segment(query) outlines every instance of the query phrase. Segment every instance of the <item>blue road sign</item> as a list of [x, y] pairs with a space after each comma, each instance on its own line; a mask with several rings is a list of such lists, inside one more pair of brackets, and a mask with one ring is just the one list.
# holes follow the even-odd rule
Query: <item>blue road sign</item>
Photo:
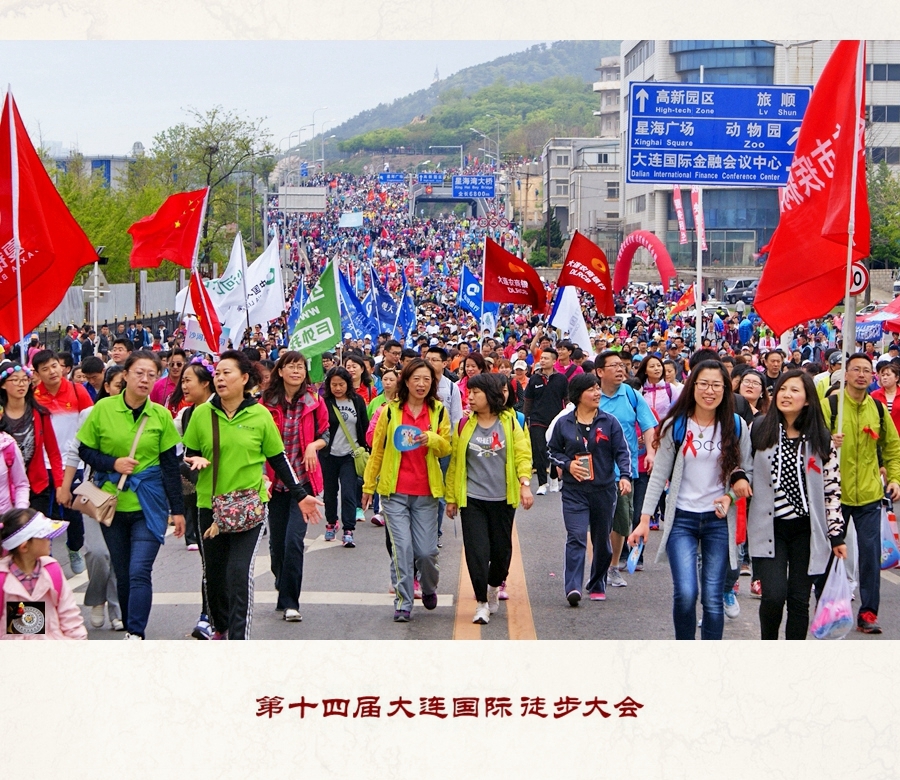
[[443, 184], [444, 178], [444, 174], [440, 172], [420, 172], [417, 176], [418, 183], [423, 184], [435, 184], [439, 185]]
[[786, 185], [799, 130], [812, 90], [811, 86], [738, 85], [645, 82], [631, 82], [630, 87], [626, 182], [769, 187]]
[[406, 174], [399, 172], [394, 173], [379, 173], [379, 184], [405, 183], [406, 179]]
[[495, 177], [490, 175], [455, 176], [452, 177], [452, 198], [495, 198]]
[[301, 177], [307, 177], [308, 175], [308, 164], [305, 162], [301, 164], [300, 169], [300, 173]]

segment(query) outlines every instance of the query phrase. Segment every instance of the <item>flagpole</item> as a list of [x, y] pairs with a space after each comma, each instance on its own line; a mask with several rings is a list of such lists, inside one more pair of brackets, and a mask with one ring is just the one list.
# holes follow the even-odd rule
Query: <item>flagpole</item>
[[[202, 219], [198, 226], [198, 230], [190, 268], [191, 274], [189, 278], [183, 305], [178, 324], [179, 328], [184, 319], [188, 300], [190, 293], [190, 286], [193, 281], [195, 271], [198, 271], [198, 262], [200, 241], [202, 229]], [[208, 186], [204, 195], [201, 212], [205, 214], [207, 205], [209, 190]]]
[[[863, 79], [865, 60], [865, 41], [859, 41], [856, 65], [853, 140], [853, 157], [852, 161], [848, 224], [847, 256], [845, 280], [844, 312], [842, 325], [843, 343], [841, 368], [842, 374], [842, 389], [846, 387], [847, 378], [846, 373], [847, 357], [855, 352], [856, 334], [856, 322], [854, 302], [851, 295], [852, 265], [852, 256], [855, 228], [855, 212], [857, 189], [858, 159], [861, 146], [861, 134], [859, 124], [859, 110], [863, 94]], [[838, 399], [838, 417], [836, 427], [837, 431], [843, 431], [844, 405], [845, 392], [840, 392]]]
[[26, 342], [24, 328], [20, 251], [19, 221], [19, 172], [15, 118], [13, 109], [14, 103], [10, 85], [8, 85], [7, 105], [8, 109], [10, 133], [12, 209], [12, 225], [14, 260], [16, 272], [17, 313], [19, 332], [19, 354], [21, 366], [27, 363], [26, 353]]
[[[696, 269], [695, 307], [695, 349], [699, 349], [702, 345], [702, 330], [703, 326], [702, 311], [703, 286], [702, 281], [702, 246], [705, 236], [701, 235], [698, 215], [702, 221], [703, 209], [703, 192], [702, 187], [698, 186], [697, 191], [697, 214], [694, 215], [695, 231], [697, 242]], [[699, 84], [704, 83], [704, 66], [701, 65], [699, 71]], [[703, 229], [705, 234], [705, 220], [703, 220]]]

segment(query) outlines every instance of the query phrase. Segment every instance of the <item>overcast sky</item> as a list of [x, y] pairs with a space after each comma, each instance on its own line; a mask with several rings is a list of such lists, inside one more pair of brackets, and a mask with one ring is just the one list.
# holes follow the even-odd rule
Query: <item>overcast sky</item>
[[250, 118], [266, 117], [273, 143], [313, 121], [313, 110], [324, 107], [315, 113], [316, 131], [330, 119], [333, 127], [362, 111], [430, 86], [437, 67], [442, 79], [464, 68], [524, 49], [539, 41], [295, 41], [105, 42], [77, 41], [4, 41], [0, 49], [0, 86], [11, 85], [19, 110], [35, 144], [60, 144], [65, 152], [75, 145], [83, 155], [128, 154], [137, 140], [149, 148], [155, 134], [188, 118], [185, 109], [194, 107], [203, 111], [216, 105], [243, 111]]

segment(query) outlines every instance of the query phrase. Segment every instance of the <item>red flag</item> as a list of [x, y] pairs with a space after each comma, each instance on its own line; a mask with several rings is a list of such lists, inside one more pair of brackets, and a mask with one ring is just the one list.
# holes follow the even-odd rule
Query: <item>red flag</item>
[[380, 191], [378, 194], [379, 199], [383, 204], [386, 200], [387, 196], [387, 192], [385, 191]]
[[535, 312], [543, 313], [546, 308], [546, 293], [543, 283], [535, 270], [525, 261], [508, 252], [489, 238], [486, 238], [483, 287], [483, 300], [489, 302], [511, 303], [523, 305], [530, 305]]
[[381, 233], [381, 238], [385, 239], [389, 239], [389, 234], [386, 228], [382, 226]]
[[670, 317], [677, 313], [684, 311], [694, 306], [696, 302], [695, 295], [695, 285], [692, 284], [684, 294], [679, 299], [672, 308], [669, 313]]
[[133, 237], [133, 246], [130, 256], [131, 268], [157, 268], [164, 259], [190, 269], [197, 253], [208, 188], [200, 190], [175, 194], [166, 199], [156, 212], [134, 223], [127, 231]]
[[601, 249], [576, 230], [557, 281], [558, 286], [571, 285], [590, 292], [594, 297], [598, 312], [610, 315], [615, 313], [610, 274], [607, 258]]
[[218, 314], [206, 289], [202, 282], [199, 274], [196, 270], [191, 273], [190, 288], [190, 298], [197, 319], [211, 352], [215, 354], [219, 354], [219, 347], [222, 329]]
[[[21, 340], [18, 318], [18, 297], [13, 228], [14, 198], [17, 208], [23, 330], [27, 332], [41, 323], [62, 301], [78, 270], [96, 260], [97, 255], [87, 236], [72, 216], [50, 179], [27, 134], [11, 93], [7, 93], [0, 122], [0, 332], [12, 342]], [[13, 151], [13, 128], [18, 176], [14, 180]]]
[[367, 199], [366, 197], [367, 202], [371, 202], [374, 201], [375, 195], [374, 191], [370, 189], [367, 194]]
[[825, 314], [844, 296], [854, 141], [858, 139], [853, 260], [869, 255], [870, 218], [868, 209], [864, 157], [864, 113], [865, 99], [862, 69], [865, 54], [863, 41], [840, 41], [834, 51], [815, 86], [801, 126], [789, 179], [782, 201], [780, 223], [767, 247], [769, 253], [755, 297], [755, 308], [777, 335], [802, 322]]

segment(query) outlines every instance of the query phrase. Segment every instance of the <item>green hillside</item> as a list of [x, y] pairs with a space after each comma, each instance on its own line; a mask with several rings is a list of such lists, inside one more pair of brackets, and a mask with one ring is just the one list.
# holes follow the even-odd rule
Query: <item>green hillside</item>
[[[463, 70], [424, 89], [361, 113], [330, 131], [348, 144], [334, 147], [334, 153], [346, 154], [370, 146], [379, 136], [372, 136], [361, 145], [357, 138], [373, 132], [405, 127], [414, 121], [413, 127], [431, 123], [433, 131], [454, 129], [476, 119], [485, 107], [493, 107], [501, 117], [501, 139], [526, 122], [543, 120], [573, 126], [580, 126], [590, 122], [595, 105], [584, 113], [601, 57], [619, 54], [619, 41], [560, 41], [550, 45], [540, 44], [523, 51]], [[521, 89], [523, 85], [540, 84], [544, 86], [544, 105], [530, 97], [533, 90]], [[435, 136], [432, 144], [463, 143], [472, 137], [470, 132], [463, 141], [446, 133]], [[551, 108], [548, 95], [554, 88], [560, 90], [561, 106]], [[476, 127], [484, 132], [497, 131], [496, 123], [483, 120]], [[390, 148], [398, 137], [388, 136], [391, 143], [381, 145]], [[425, 136], [414, 134], [417, 139]]]

